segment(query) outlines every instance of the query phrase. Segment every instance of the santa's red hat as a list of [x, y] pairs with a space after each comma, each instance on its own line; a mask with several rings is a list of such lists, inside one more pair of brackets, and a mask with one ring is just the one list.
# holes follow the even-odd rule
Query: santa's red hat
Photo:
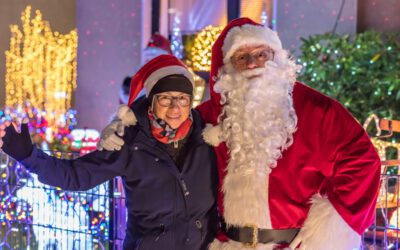
[[209, 83], [210, 85], [211, 107], [199, 106], [198, 109], [207, 109], [207, 113], [213, 116], [212, 120], [214, 124], [217, 122], [217, 116], [221, 113], [222, 107], [220, 104], [220, 95], [214, 92], [214, 85], [218, 78], [218, 74], [222, 66], [229, 63], [232, 55], [239, 47], [246, 45], [267, 45], [276, 51], [281, 50], [282, 46], [281, 42], [276, 32], [255, 22], [248, 18], [239, 18], [233, 20], [225, 27], [212, 47], [212, 53], [210, 77]]
[[167, 76], [174, 75], [182, 75], [188, 79], [192, 85], [194, 91], [195, 87], [193, 76], [186, 67], [179, 59], [174, 56], [170, 55], [161, 55], [147, 62], [134, 76], [131, 81], [129, 98], [128, 105], [132, 104], [135, 99], [144, 87], [147, 97], [157, 82], [161, 79]]

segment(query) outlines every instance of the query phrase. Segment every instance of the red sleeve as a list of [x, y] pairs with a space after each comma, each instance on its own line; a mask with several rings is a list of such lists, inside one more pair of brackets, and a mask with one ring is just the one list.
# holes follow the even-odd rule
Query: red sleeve
[[217, 123], [219, 113], [216, 107], [212, 105], [212, 101], [210, 100], [207, 101], [199, 105], [195, 108], [199, 112], [202, 119], [205, 123], [210, 123], [214, 125], [218, 124]]
[[372, 223], [375, 215], [375, 208], [380, 180], [380, 159], [368, 136], [362, 127], [352, 116], [348, 111], [335, 101], [332, 101], [330, 106], [326, 110], [323, 122], [322, 131], [321, 143], [324, 155], [328, 155], [333, 172], [331, 176], [327, 178], [324, 187], [329, 200], [341, 216], [355, 231], [361, 235]]

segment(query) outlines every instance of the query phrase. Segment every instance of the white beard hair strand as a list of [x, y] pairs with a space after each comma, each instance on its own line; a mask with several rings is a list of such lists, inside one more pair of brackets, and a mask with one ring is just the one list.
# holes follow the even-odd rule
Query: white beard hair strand
[[[261, 228], [272, 228], [269, 214], [268, 195], [268, 175], [277, 164], [278, 159], [282, 156], [282, 152], [293, 143], [293, 134], [296, 130], [297, 118], [293, 105], [292, 93], [298, 67], [283, 50], [276, 54], [274, 62], [269, 61], [265, 64], [265, 68], [260, 68], [239, 73], [235, 72], [231, 64], [225, 65], [220, 72], [220, 76], [214, 87], [214, 91], [221, 94], [221, 103], [224, 109], [219, 117], [219, 121], [222, 126], [222, 136], [228, 147], [230, 156], [226, 174], [222, 187], [224, 194], [224, 215], [227, 225], [245, 226], [247, 224], [254, 224]], [[258, 75], [250, 80], [249, 76]]]

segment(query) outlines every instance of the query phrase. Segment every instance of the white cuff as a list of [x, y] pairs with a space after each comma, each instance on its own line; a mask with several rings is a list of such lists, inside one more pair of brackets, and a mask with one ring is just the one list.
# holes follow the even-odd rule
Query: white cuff
[[205, 142], [213, 146], [217, 146], [223, 141], [222, 136], [222, 131], [220, 126], [218, 125], [214, 126], [211, 124], [206, 124], [206, 126], [203, 130], [203, 138]]
[[296, 249], [299, 243], [302, 245], [297, 249], [314, 250], [322, 249], [327, 250], [351, 250], [360, 248], [361, 240], [361, 236], [349, 226], [339, 214], [325, 195], [323, 198], [320, 194], [315, 194], [311, 200], [312, 205], [302, 228], [299, 233], [290, 245], [291, 249]]

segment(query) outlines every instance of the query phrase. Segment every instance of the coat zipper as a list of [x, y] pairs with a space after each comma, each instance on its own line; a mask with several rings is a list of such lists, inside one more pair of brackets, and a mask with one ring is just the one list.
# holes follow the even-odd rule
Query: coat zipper
[[165, 232], [165, 225], [164, 224], [160, 224], [160, 231], [157, 235], [155, 239], [155, 243], [156, 242], [159, 240], [160, 236], [164, 234]]
[[[190, 193], [184, 180], [181, 173], [179, 173], [180, 178], [181, 190], [183, 194], [183, 198], [182, 196], [184, 202], [185, 214], [186, 218], [188, 218], [188, 211], [186, 198]], [[186, 237], [185, 237], [188, 241], [189, 233], [189, 223], [187, 223], [186, 230]]]
[[204, 238], [203, 231], [203, 226], [200, 220], [196, 220], [195, 222], [196, 226], [199, 230], [200, 232], [201, 240], [202, 242]]
[[184, 180], [180, 174], [180, 178], [181, 188], [182, 186], [184, 196], [188, 196], [190, 193], [188, 190], [187, 186]]

